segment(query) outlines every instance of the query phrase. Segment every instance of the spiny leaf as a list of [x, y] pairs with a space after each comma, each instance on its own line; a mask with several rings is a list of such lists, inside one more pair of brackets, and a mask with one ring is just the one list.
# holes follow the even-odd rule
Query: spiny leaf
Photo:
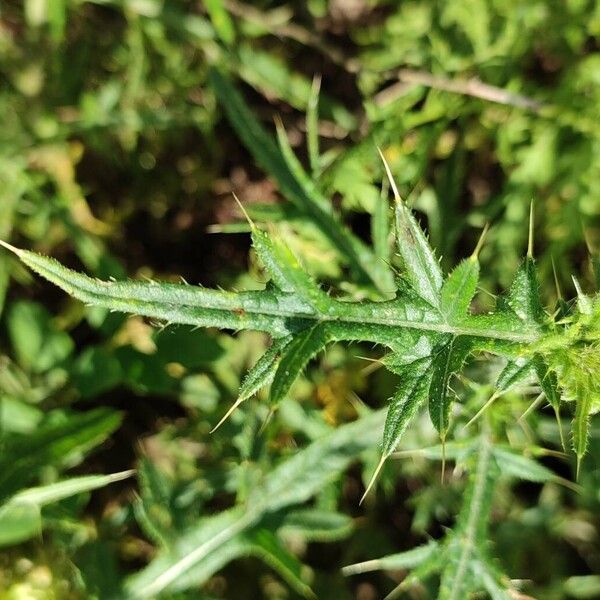
[[518, 358], [513, 360], [509, 360], [500, 374], [496, 382], [496, 388], [497, 392], [504, 392], [527, 380], [533, 375], [534, 369], [534, 360], [527, 358]]
[[431, 373], [428, 372], [431, 365], [431, 359], [425, 358], [413, 363], [407, 370], [404, 378], [390, 402], [384, 430], [382, 453], [384, 458], [388, 457], [396, 448], [408, 424], [426, 398], [431, 379]]
[[[583, 393], [577, 399], [576, 404], [576, 408], [572, 426], [573, 444], [573, 448], [577, 457], [577, 477], [578, 477], [581, 460], [585, 455], [587, 450], [590, 424], [590, 417], [594, 400], [591, 394], [587, 393]], [[600, 398], [596, 398], [595, 401], [599, 402]]]
[[283, 352], [292, 340], [292, 336], [286, 336], [285, 338], [275, 339], [270, 347], [261, 357], [254, 366], [247, 374], [240, 387], [238, 398], [243, 401], [249, 398], [271, 382]]
[[441, 292], [441, 309], [446, 318], [451, 322], [456, 322], [463, 318], [467, 313], [476, 290], [479, 278], [479, 263], [476, 258], [470, 257], [459, 264], [450, 274], [444, 283]]
[[449, 382], [452, 375], [460, 370], [473, 348], [473, 340], [467, 337], [453, 336], [448, 341], [434, 351], [431, 367], [431, 382], [429, 390], [429, 412], [433, 425], [444, 440], [449, 426], [449, 416], [451, 404], [451, 398], [449, 392]]
[[555, 371], [551, 370], [541, 355], [535, 355], [533, 362], [538, 381], [545, 396], [555, 413], [562, 446], [565, 448], [565, 443], [563, 437], [563, 433], [560, 418], [560, 405], [561, 399], [557, 376]]
[[326, 324], [316, 324], [297, 334], [291, 343], [286, 346], [274, 377], [270, 394], [270, 402], [276, 406], [285, 396], [298, 376], [304, 369], [309, 360], [324, 348], [329, 341]]
[[440, 301], [440, 292], [443, 282], [442, 272], [439, 263], [432, 250], [422, 230], [416, 221], [412, 213], [401, 199], [395, 182], [388, 164], [380, 150], [386, 172], [395, 197], [396, 227], [396, 237], [399, 253], [403, 261], [407, 277], [416, 292], [424, 299], [434, 307], [439, 307]]
[[530, 326], [540, 325], [544, 319], [544, 311], [541, 302], [536, 268], [534, 259], [528, 256], [523, 262], [517, 271], [509, 292], [508, 299], [508, 303], [511, 308], [518, 316], [523, 321]]
[[315, 282], [310, 276], [289, 247], [273, 234], [269, 235], [253, 227], [252, 238], [254, 247], [263, 265], [271, 276], [275, 285], [284, 292], [293, 293], [313, 307], [325, 311], [331, 303], [328, 295], [321, 291]]
[[255, 394], [262, 388], [271, 383], [284, 350], [292, 342], [292, 336], [286, 336], [286, 337], [275, 339], [269, 349], [261, 356], [252, 369], [249, 370], [241, 384], [236, 401], [213, 429], [211, 433], [217, 430], [234, 411], [244, 402]]

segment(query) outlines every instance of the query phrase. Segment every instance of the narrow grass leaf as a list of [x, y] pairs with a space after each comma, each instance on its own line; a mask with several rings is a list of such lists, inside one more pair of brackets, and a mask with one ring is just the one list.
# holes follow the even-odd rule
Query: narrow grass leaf
[[227, 78], [214, 68], [210, 75], [212, 86], [228, 117], [242, 141], [253, 155], [261, 167], [276, 179], [284, 196], [315, 223], [333, 246], [356, 272], [366, 281], [371, 282], [382, 294], [388, 294], [395, 289], [392, 273], [386, 265], [378, 261], [370, 249], [344, 227], [333, 213], [331, 205], [318, 191], [303, 171], [293, 152], [287, 150], [287, 137], [280, 135], [280, 139], [286, 152], [285, 156], [249, 110], [241, 96]]
[[204, 5], [208, 13], [217, 34], [222, 41], [229, 47], [235, 40], [235, 31], [232, 20], [224, 6], [223, 0], [205, 0]]

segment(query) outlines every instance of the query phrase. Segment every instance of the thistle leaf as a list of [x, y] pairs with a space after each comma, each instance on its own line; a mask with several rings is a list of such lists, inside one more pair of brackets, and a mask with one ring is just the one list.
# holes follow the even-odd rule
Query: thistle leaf
[[508, 299], [508, 304], [518, 317], [528, 325], [533, 326], [543, 324], [544, 316], [544, 311], [541, 302], [537, 272], [534, 259], [529, 256], [527, 256], [517, 271], [509, 292]]
[[262, 388], [270, 384], [272, 381], [279, 363], [283, 351], [292, 342], [292, 336], [287, 336], [283, 338], [275, 339], [270, 347], [259, 359], [253, 367], [249, 370], [241, 384], [237, 399], [234, 403], [211, 431], [211, 434], [218, 429], [240, 405], [255, 394]]
[[548, 365], [540, 355], [536, 355], [533, 360], [533, 364], [539, 384], [547, 400], [554, 410], [559, 431], [562, 447], [565, 448], [565, 444], [563, 434], [560, 418], [560, 410], [561, 396], [556, 372], [550, 369]]
[[479, 278], [479, 263], [475, 257], [470, 257], [459, 264], [450, 274], [445, 281], [441, 290], [441, 309], [446, 318], [450, 322], [458, 322], [467, 314], [472, 300], [475, 294]]
[[[573, 448], [577, 457], [577, 477], [579, 472], [580, 463], [587, 451], [590, 423], [590, 417], [594, 400], [590, 393], [584, 393], [577, 397], [575, 414], [572, 426]], [[596, 402], [600, 401], [597, 397]]]
[[296, 295], [314, 308], [325, 312], [331, 303], [329, 298], [317, 285], [288, 246], [281, 240], [273, 234], [269, 235], [253, 227], [252, 238], [254, 247], [263, 265], [271, 276], [275, 285], [282, 291]]
[[401, 438], [409, 423], [427, 397], [427, 393], [432, 377], [429, 371], [431, 364], [431, 358], [424, 358], [411, 364], [410, 368], [407, 368], [404, 378], [390, 402], [384, 430], [382, 449], [382, 455], [384, 459], [394, 452]]
[[297, 334], [291, 342], [284, 349], [271, 386], [270, 401], [272, 405], [277, 405], [285, 396], [298, 376], [304, 369], [309, 360], [326, 347], [329, 341], [326, 324], [316, 324]]
[[269, 349], [261, 356], [252, 369], [249, 370], [241, 384], [238, 397], [242, 402], [255, 394], [263, 387], [271, 383], [278, 365], [281, 359], [282, 354], [286, 348], [292, 341], [292, 336], [286, 336], [286, 337], [274, 340]]
[[425, 236], [423, 231], [416, 221], [412, 213], [401, 199], [395, 182], [388, 164], [380, 150], [381, 157], [395, 198], [396, 228], [396, 236], [397, 246], [405, 268], [407, 278], [416, 292], [433, 307], [440, 307], [440, 292], [443, 282], [443, 277], [439, 263]]
[[519, 359], [509, 360], [500, 374], [496, 382], [496, 393], [504, 392], [514, 387], [531, 378], [534, 372], [535, 365], [533, 360], [528, 358], [517, 358]]
[[433, 424], [443, 440], [449, 427], [449, 416], [452, 398], [449, 392], [449, 382], [452, 375], [460, 370], [473, 348], [473, 340], [467, 337], [453, 336], [438, 349], [434, 351], [431, 367], [431, 382], [429, 390], [429, 414]]

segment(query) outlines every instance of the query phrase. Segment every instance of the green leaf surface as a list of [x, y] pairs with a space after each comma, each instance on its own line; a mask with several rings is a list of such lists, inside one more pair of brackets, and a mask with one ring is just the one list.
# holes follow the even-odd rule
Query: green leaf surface
[[443, 284], [441, 291], [441, 309], [446, 318], [451, 322], [455, 322], [461, 319], [468, 313], [471, 302], [475, 294], [477, 288], [479, 277], [479, 263], [476, 258], [472, 257], [463, 261], [452, 271]]
[[411, 549], [407, 551], [390, 555], [376, 559], [350, 565], [343, 568], [342, 571], [345, 575], [351, 575], [380, 570], [390, 570], [413, 569], [423, 563], [437, 551], [439, 551], [438, 544], [431, 540], [428, 544]]
[[509, 360], [499, 375], [496, 384], [496, 388], [497, 392], [504, 392], [530, 379], [534, 372], [534, 365], [532, 360], [527, 358], [520, 358], [513, 360]]
[[440, 293], [443, 283], [442, 272], [438, 261], [426, 238], [424, 233], [410, 210], [403, 201], [399, 199], [396, 203], [396, 234], [398, 250], [403, 262], [407, 278], [416, 292], [433, 307], [440, 307]]
[[454, 337], [434, 350], [431, 366], [431, 382], [429, 390], [429, 413], [434, 426], [444, 439], [449, 426], [449, 418], [452, 398], [449, 388], [450, 377], [461, 369], [473, 347], [473, 340], [466, 337]]
[[295, 294], [299, 298], [305, 301], [310, 307], [325, 312], [331, 304], [329, 297], [322, 291], [287, 245], [275, 235], [269, 235], [253, 227], [252, 238], [254, 247], [262, 263], [271, 276], [274, 284], [283, 292]]
[[395, 289], [392, 274], [386, 265], [377, 260], [374, 254], [357, 238], [348, 231], [332, 213], [331, 204], [320, 194], [307, 176], [300, 169], [299, 163], [287, 153], [287, 159], [246, 106], [241, 96], [224, 75], [213, 69], [210, 75], [212, 85], [231, 122], [242, 141], [253, 155], [261, 167], [275, 178], [284, 196], [309, 217], [329, 240], [333, 247], [338, 250], [352, 268], [366, 281], [372, 282], [381, 293], [388, 294]]
[[6, 498], [33, 479], [42, 467], [53, 465], [58, 467], [71, 466], [81, 460], [86, 453], [106, 439], [120, 424], [120, 414], [108, 409], [94, 409], [81, 414], [72, 414], [67, 416], [60, 422], [40, 425], [35, 431], [24, 435], [8, 435], [4, 437], [2, 457], [0, 455], [0, 498]]
[[303, 575], [303, 566], [301, 562], [283, 546], [273, 532], [263, 528], [258, 528], [246, 534], [250, 547], [250, 552], [256, 555], [275, 570], [297, 593], [306, 598], [316, 598], [315, 594], [304, 580]]
[[508, 294], [508, 304], [521, 320], [525, 322], [528, 326], [533, 326], [541, 324], [544, 319], [544, 311], [541, 302], [537, 273], [535, 262], [531, 257], [527, 257], [518, 269]]
[[222, 41], [227, 45], [231, 45], [235, 40], [235, 31], [232, 20], [224, 6], [222, 0], [205, 0], [204, 4], [217, 34]]
[[352, 532], [353, 526], [353, 519], [342, 513], [325, 511], [316, 509], [300, 509], [291, 512], [287, 512], [283, 518], [280, 533], [285, 536], [286, 535], [298, 536], [307, 541], [317, 541], [322, 542], [339, 540], [345, 538]]
[[431, 380], [430, 366], [432, 360], [424, 358], [412, 364], [407, 371], [389, 405], [383, 436], [382, 451], [383, 457], [388, 457], [397, 447], [408, 425], [426, 399]]
[[493, 454], [493, 446], [488, 437], [484, 434], [475, 457], [475, 464], [470, 476], [461, 511], [454, 531], [448, 542], [446, 564], [442, 574], [438, 599], [443, 600], [460, 600], [467, 598], [475, 583], [470, 567], [474, 557], [478, 556], [480, 547], [485, 548], [489, 518], [493, 496], [497, 467]]
[[13, 348], [20, 364], [26, 369], [38, 373], [45, 372], [63, 362], [72, 352], [75, 344], [67, 333], [59, 330], [54, 323], [49, 313], [42, 305], [27, 301], [20, 301], [12, 304], [7, 315], [8, 330]]
[[282, 351], [282, 356], [274, 376], [270, 392], [270, 401], [272, 405], [277, 405], [286, 395], [299, 374], [303, 371], [309, 360], [324, 348], [330, 340], [327, 331], [326, 324], [316, 324], [295, 335], [293, 339]]
[[[126, 587], [129, 598], [152, 598], [167, 588], [180, 589], [204, 581], [225, 564], [247, 549], [241, 536], [259, 523], [264, 516], [274, 513], [288, 506], [305, 502], [339, 474], [362, 451], [372, 446], [380, 436], [384, 416], [381, 411], [341, 427], [285, 460], [267, 475], [261, 485], [255, 488], [245, 504], [206, 518], [178, 539], [169, 551], [159, 554], [144, 570], [129, 578]], [[194, 569], [200, 569], [201, 577], [194, 573]]]
[[556, 476], [553, 472], [536, 461], [521, 454], [518, 454], [508, 448], [504, 448], [496, 444], [493, 451], [497, 463], [502, 473], [524, 480], [539, 483], [544, 483], [549, 481], [556, 480]]
[[41, 533], [43, 525], [41, 515], [41, 508], [48, 504], [54, 503], [74, 495], [94, 490], [131, 476], [132, 471], [127, 471], [104, 476], [100, 475], [76, 477], [55, 483], [23, 490], [15, 494], [0, 506], [0, 547], [20, 543]]
[[287, 336], [283, 338], [275, 339], [267, 351], [263, 354], [252, 368], [247, 373], [241, 384], [238, 396], [238, 401], [244, 401], [256, 394], [260, 389], [270, 384], [272, 381], [283, 354], [287, 347], [292, 341], [292, 336]]

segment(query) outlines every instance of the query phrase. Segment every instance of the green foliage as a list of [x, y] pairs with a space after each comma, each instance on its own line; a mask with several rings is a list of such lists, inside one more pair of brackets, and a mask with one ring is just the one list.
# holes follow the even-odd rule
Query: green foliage
[[[236, 406], [271, 379], [270, 403], [275, 406], [286, 398], [295, 380], [314, 356], [333, 340], [367, 340], [387, 347], [392, 351], [390, 362], [401, 378], [398, 390], [392, 397], [383, 432], [382, 457], [373, 477], [396, 448], [423, 401], [429, 397], [429, 414], [443, 441], [450, 426], [450, 378], [460, 372], [469, 354], [483, 349], [511, 359], [499, 379], [498, 390], [504, 391], [534, 370], [548, 388], [548, 381], [559, 381], [569, 394], [575, 387], [577, 404], [573, 430], [574, 447], [579, 461], [586, 451], [590, 413], [598, 397], [588, 357], [576, 354], [583, 364], [561, 364], [555, 357], [546, 369], [538, 359], [551, 351], [569, 353], [572, 346], [595, 344], [599, 325], [596, 299], [580, 302], [569, 324], [553, 324], [541, 308], [535, 265], [529, 256], [518, 270], [505, 302], [496, 311], [485, 316], [485, 325], [468, 311], [477, 285], [476, 256], [464, 261], [445, 279], [420, 227], [399, 197], [395, 183], [385, 163], [396, 200], [396, 238], [406, 277], [394, 300], [354, 302], [324, 294], [282, 240], [272, 239], [253, 227], [254, 247], [271, 279], [263, 291], [231, 293], [179, 284], [100, 281], [67, 269], [54, 260], [2, 243], [33, 270], [90, 306], [138, 314], [176, 324], [258, 329], [270, 333], [276, 341], [248, 375]], [[231, 558], [255, 551], [306, 596], [307, 592], [291, 557], [288, 562], [271, 534], [260, 534], [250, 545], [237, 539], [267, 515], [308, 498], [321, 486], [326, 472], [310, 462], [318, 459], [331, 470], [340, 460], [317, 442], [274, 470], [247, 500], [247, 504], [220, 514], [186, 535], [163, 560], [158, 559], [128, 585], [129, 596], [149, 598], [177, 581], [179, 590], [204, 581]], [[405, 582], [411, 582], [442, 567], [439, 598], [460, 599], [474, 589], [485, 588], [494, 597], [506, 597], [484, 548], [496, 469], [492, 444], [485, 434], [476, 452], [477, 460], [457, 525], [444, 544], [445, 560], [436, 552]], [[331, 439], [332, 449], [344, 451], [344, 462], [357, 453], [351, 442], [357, 435], [363, 445], [366, 436], [341, 429]], [[510, 472], [522, 473], [518, 464]], [[534, 469], [533, 481], [541, 479]]]
[[[0, 7], [0, 110], [0, 238], [19, 246], [21, 259], [0, 250], [0, 598], [119, 598], [150, 593], [169, 598], [349, 598], [405, 594], [426, 598], [529, 596], [551, 600], [597, 596], [598, 511], [599, 314], [598, 207], [598, 8], [591, 2], [442, 2], [215, 0], [202, 2], [25, 0]], [[84, 302], [73, 301], [33, 277], [25, 263]], [[245, 221], [236, 213], [231, 193], [242, 199]], [[486, 223], [492, 224], [484, 244], [474, 240]], [[138, 476], [120, 481], [119, 472], [134, 468]], [[533, 198], [536, 221], [525, 226]]]

